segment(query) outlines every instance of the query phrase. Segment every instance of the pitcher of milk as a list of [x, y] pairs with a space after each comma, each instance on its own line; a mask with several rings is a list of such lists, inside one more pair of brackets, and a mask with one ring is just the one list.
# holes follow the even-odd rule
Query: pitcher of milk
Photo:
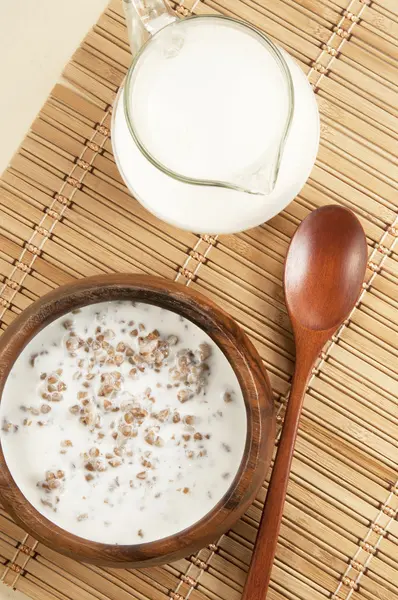
[[315, 161], [319, 138], [319, 118], [314, 94], [303, 73], [290, 56], [251, 24], [220, 15], [193, 16], [180, 20], [162, 0], [123, 0], [133, 60], [115, 104], [112, 127], [112, 140], [115, 158], [123, 178], [134, 196], [150, 211], [171, 224], [199, 233], [230, 233], [253, 227], [271, 218], [293, 200], [304, 184]]

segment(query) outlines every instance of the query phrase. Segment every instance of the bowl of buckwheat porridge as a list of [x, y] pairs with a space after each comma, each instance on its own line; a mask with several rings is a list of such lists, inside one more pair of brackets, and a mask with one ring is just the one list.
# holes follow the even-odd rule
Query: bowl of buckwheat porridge
[[156, 277], [121, 274], [82, 279], [42, 297], [17, 317], [0, 339], [0, 444], [0, 498], [9, 512], [24, 529], [44, 544], [82, 561], [115, 566], [144, 566], [166, 562], [186, 555], [214, 541], [240, 517], [253, 500], [267, 473], [273, 448], [275, 420], [270, 385], [257, 351], [232, 318], [197, 291]]

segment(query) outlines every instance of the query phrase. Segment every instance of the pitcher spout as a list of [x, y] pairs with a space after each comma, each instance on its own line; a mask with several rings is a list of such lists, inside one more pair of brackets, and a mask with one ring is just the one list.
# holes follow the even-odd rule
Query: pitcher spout
[[249, 169], [231, 181], [235, 188], [250, 194], [267, 196], [273, 192], [277, 181], [282, 159], [284, 149], [289, 127], [286, 127], [279, 140], [269, 150], [263, 158], [261, 167]]

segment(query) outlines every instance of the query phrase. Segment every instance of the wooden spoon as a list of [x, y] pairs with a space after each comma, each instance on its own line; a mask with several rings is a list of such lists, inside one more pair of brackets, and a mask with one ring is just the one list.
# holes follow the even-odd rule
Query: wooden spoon
[[293, 329], [296, 346], [296, 366], [282, 433], [269, 486], [263, 513], [242, 600], [264, 600], [267, 593], [283, 511], [294, 448], [306, 386], [314, 364], [323, 346], [350, 313], [359, 296], [367, 264], [367, 246], [364, 232], [358, 220], [352, 212], [339, 206], [326, 206], [314, 211], [302, 222], [291, 241], [285, 264], [284, 282], [285, 298]]

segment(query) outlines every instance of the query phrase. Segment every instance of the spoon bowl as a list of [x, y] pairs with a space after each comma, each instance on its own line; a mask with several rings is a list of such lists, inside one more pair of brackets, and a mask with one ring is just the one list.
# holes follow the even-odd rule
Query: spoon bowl
[[291, 242], [285, 264], [284, 286], [286, 302], [294, 333], [296, 348], [296, 366], [277, 453], [255, 546], [242, 600], [262, 600], [266, 598], [276, 548], [300, 417], [308, 380], [315, 362], [322, 348], [338, 327], [349, 315], [359, 296], [367, 264], [367, 246], [364, 232], [358, 220], [352, 212], [339, 206], [325, 206], [311, 213], [298, 228]]
[[302, 326], [311, 330], [324, 330], [337, 327], [350, 311], [356, 300], [363, 280], [367, 258], [367, 247], [364, 232], [358, 220], [352, 212], [339, 206], [326, 206], [310, 214], [303, 222], [292, 239], [285, 265], [285, 296], [289, 314]]

